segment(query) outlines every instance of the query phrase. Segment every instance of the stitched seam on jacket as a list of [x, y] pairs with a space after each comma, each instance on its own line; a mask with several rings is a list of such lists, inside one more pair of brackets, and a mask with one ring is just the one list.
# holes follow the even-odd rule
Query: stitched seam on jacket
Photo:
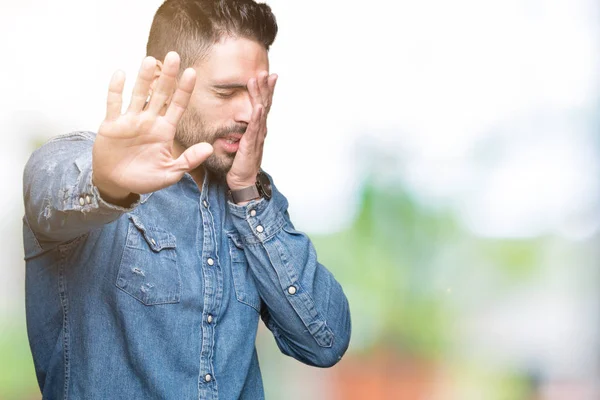
[[[295, 282], [300, 292], [296, 294], [294, 298], [286, 297], [288, 301], [296, 312], [311, 335], [320, 347], [330, 348], [332, 345], [334, 334], [327, 325], [326, 321], [316, 307], [315, 301], [309, 293], [303, 289], [297, 272], [290, 263], [288, 253], [278, 240], [273, 242], [282, 263], [289, 282]], [[323, 325], [325, 333], [317, 335], [321, 328], [314, 328], [314, 324]], [[329, 332], [330, 340], [326, 337]]]
[[65, 262], [65, 252], [61, 252], [60, 258], [59, 275], [59, 293], [63, 314], [63, 351], [64, 373], [64, 378], [63, 399], [67, 400], [68, 398], [70, 367], [69, 359], [70, 353], [70, 347], [69, 338], [70, 340], [68, 325], [68, 305], [66, 291]]

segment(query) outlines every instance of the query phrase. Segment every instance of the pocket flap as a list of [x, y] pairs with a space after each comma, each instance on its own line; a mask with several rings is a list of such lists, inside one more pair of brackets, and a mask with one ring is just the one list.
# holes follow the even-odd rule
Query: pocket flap
[[153, 251], [158, 252], [165, 248], [176, 248], [176, 239], [174, 235], [164, 230], [150, 226], [144, 225], [137, 215], [129, 214], [129, 218], [137, 229], [141, 232], [147, 244]]
[[232, 241], [237, 248], [242, 249], [244, 248], [244, 246], [239, 234], [238, 234], [234, 232], [226, 232], [227, 235]]

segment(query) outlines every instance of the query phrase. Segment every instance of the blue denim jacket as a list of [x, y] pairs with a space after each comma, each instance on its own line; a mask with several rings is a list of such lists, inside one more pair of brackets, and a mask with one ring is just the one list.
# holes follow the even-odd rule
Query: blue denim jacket
[[91, 152], [95, 135], [88, 132], [77, 132], [52, 139], [31, 155], [24, 172], [25, 217], [23, 221], [26, 268], [26, 306], [28, 334], [38, 380], [44, 399], [261, 399], [264, 395], [255, 344], [259, 315], [270, 330], [282, 352], [307, 364], [322, 367], [334, 366], [347, 349], [350, 336], [350, 316], [347, 300], [340, 285], [319, 261], [308, 237], [294, 228], [287, 211], [288, 201], [273, 186], [273, 197], [239, 206], [227, 201], [225, 183], [207, 173], [201, 191], [188, 173], [175, 185], [144, 196], [128, 209], [106, 203], [92, 184]]

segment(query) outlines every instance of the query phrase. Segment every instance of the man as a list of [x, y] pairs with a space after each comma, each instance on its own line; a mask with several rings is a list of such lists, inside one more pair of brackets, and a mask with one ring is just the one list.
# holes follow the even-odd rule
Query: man
[[44, 399], [259, 399], [264, 397], [255, 344], [259, 315], [270, 330], [282, 352], [312, 366], [333, 366], [346, 351], [350, 336], [350, 318], [347, 300], [336, 279], [318, 262], [311, 241], [291, 224], [286, 200], [260, 168], [268, 114], [277, 77], [269, 74], [268, 51], [278, 29], [269, 6], [248, 0], [167, 0], [157, 11], [150, 32], [147, 48], [128, 109], [122, 114], [123, 73], [117, 71], [110, 82], [106, 116], [97, 133], [77, 132], [52, 139], [31, 155], [24, 172], [24, 238], [26, 265], [26, 306], [29, 338], [40, 388]]

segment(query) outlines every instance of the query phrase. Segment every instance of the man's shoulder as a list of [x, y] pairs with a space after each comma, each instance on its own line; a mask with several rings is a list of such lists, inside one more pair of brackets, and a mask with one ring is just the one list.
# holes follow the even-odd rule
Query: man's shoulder
[[32, 152], [25, 167], [25, 172], [32, 168], [35, 170], [42, 168], [47, 169], [51, 167], [42, 167], [45, 165], [52, 165], [52, 171], [58, 162], [70, 159], [76, 160], [83, 156], [87, 156], [91, 157], [91, 151], [96, 135], [94, 132], [86, 131], [76, 131], [69, 133], [56, 136], [49, 139], [39, 147]]
[[46, 144], [65, 141], [80, 141], [80, 140], [93, 142], [96, 137], [96, 133], [89, 131], [74, 131], [69, 133], [59, 135], [52, 137], [46, 141], [45, 145]]
[[33, 160], [48, 159], [48, 154], [52, 155], [57, 152], [66, 153], [78, 152], [84, 149], [92, 147], [96, 137], [96, 133], [89, 131], [75, 131], [68, 133], [59, 135], [52, 137], [35, 149], [30, 156], [30, 162]]

